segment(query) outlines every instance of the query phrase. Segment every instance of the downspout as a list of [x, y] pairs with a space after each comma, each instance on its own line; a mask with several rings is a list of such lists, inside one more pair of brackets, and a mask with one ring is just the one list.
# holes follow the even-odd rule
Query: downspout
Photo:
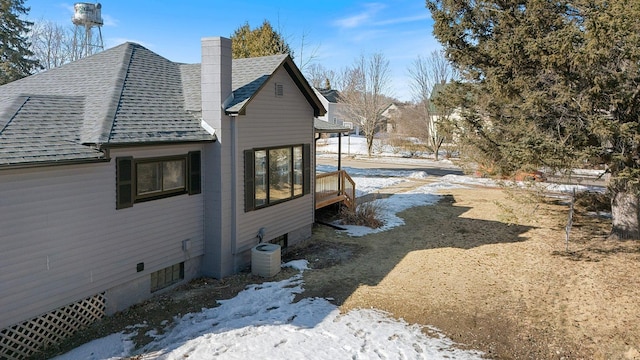
[[[237, 142], [238, 140], [236, 134], [236, 116], [230, 116], [230, 138], [232, 139], [231, 150], [231, 160], [232, 158], [231, 167], [232, 186], [231, 197], [231, 233], [232, 239], [236, 239], [236, 241], [232, 241], [232, 248], [231, 250], [233, 255], [237, 254], [237, 191], [238, 187], [237, 176]], [[234, 263], [238, 261], [234, 257]], [[236, 264], [234, 264], [234, 268], [236, 268]]]
[[[321, 137], [321, 133], [315, 133], [314, 140], [314, 147], [313, 152], [314, 156], [313, 163], [313, 174], [312, 172], [313, 179], [313, 183], [312, 181], [313, 186], [312, 188], [313, 194], [312, 192], [313, 198], [313, 208], [316, 209], [316, 198], [315, 194], [316, 190], [317, 172], [317, 142]], [[314, 215], [314, 223], [315, 221], [315, 213]], [[314, 133], [315, 131], [315, 126], [314, 128]]]

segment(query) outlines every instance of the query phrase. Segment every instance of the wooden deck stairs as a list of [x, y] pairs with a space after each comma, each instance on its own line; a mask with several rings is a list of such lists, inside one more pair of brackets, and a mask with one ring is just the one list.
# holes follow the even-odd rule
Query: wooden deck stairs
[[345, 206], [354, 211], [356, 207], [356, 200], [355, 183], [345, 170], [340, 170], [332, 172], [316, 175], [316, 183], [315, 196], [316, 210], [339, 202], [343, 202]]

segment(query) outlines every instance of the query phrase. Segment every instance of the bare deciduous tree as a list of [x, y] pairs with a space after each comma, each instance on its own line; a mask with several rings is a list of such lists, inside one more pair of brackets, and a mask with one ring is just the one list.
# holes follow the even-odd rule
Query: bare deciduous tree
[[327, 69], [320, 64], [315, 63], [308, 66], [305, 70], [307, 78], [311, 85], [316, 88], [332, 88], [338, 84], [338, 75], [335, 71]]
[[412, 135], [426, 142], [428, 149], [434, 153], [436, 161], [438, 159], [438, 153], [443, 143], [448, 135], [448, 123], [451, 112], [447, 109], [439, 108], [434, 105], [431, 100], [434, 91], [438, 85], [442, 86], [453, 78], [455, 73], [453, 68], [447, 60], [442, 52], [434, 51], [427, 57], [418, 56], [413, 62], [408, 70], [410, 79], [410, 85], [416, 106], [414, 110], [415, 119], [411, 119], [409, 128], [413, 133]]
[[319, 44], [315, 45], [309, 49], [309, 43], [307, 39], [309, 32], [303, 32], [300, 42], [300, 46], [298, 50], [299, 54], [297, 64], [300, 70], [304, 72], [308, 67], [313, 66], [313, 61], [318, 58], [318, 53], [320, 46]]
[[343, 111], [346, 118], [351, 119], [359, 125], [366, 138], [368, 154], [371, 157], [374, 137], [382, 122], [382, 114], [389, 104], [385, 93], [389, 91], [390, 78], [389, 62], [382, 53], [375, 53], [367, 57], [361, 55], [357, 58], [352, 67], [344, 70], [341, 97], [345, 105]]
[[72, 47], [73, 37], [71, 30], [53, 22], [49, 21], [39, 21], [34, 24], [31, 33], [31, 49], [36, 59], [38, 59], [44, 70], [55, 68], [68, 62], [74, 60]]

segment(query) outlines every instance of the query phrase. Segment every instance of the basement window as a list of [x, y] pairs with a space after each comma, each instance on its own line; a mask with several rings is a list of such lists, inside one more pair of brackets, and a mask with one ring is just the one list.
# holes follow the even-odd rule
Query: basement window
[[280, 236], [268, 242], [278, 245], [280, 245], [281, 249], [284, 249], [288, 247], [288, 234], [284, 234]]
[[184, 279], [184, 262], [173, 265], [150, 274], [151, 283], [150, 288], [151, 292], [154, 292], [170, 286], [174, 284], [179, 282]]

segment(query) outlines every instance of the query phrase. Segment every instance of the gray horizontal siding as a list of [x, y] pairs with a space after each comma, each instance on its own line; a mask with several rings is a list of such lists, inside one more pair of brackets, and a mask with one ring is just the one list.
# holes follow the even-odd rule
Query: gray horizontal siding
[[[238, 117], [238, 155], [242, 156], [244, 149], [310, 143], [313, 151], [313, 110], [300, 91], [285, 70], [279, 69], [248, 106], [247, 115]], [[312, 194], [263, 209], [248, 212], [244, 213], [244, 160], [241, 156], [238, 160], [237, 174], [239, 193], [236, 206], [238, 219], [237, 224], [237, 234], [236, 253], [240, 253], [257, 244], [257, 233], [263, 226], [266, 230], [266, 241], [314, 223], [314, 207]], [[284, 97], [275, 97], [275, 86], [276, 82], [284, 85]], [[311, 154], [312, 162], [312, 170], [314, 167], [314, 154]]]
[[[0, 329], [132, 280], [181, 261], [203, 255], [203, 195], [183, 195], [136, 204], [131, 208], [115, 210], [115, 165], [113, 160], [107, 163], [0, 171], [0, 315]], [[200, 145], [188, 146], [161, 147], [132, 150], [119, 149], [111, 153], [112, 158], [119, 156], [150, 157], [182, 154], [201, 149]], [[182, 252], [181, 245], [184, 239], [191, 239], [191, 248], [188, 253]], [[136, 265], [139, 261], [146, 263], [144, 272], [136, 273]]]
[[313, 223], [313, 202], [309, 201], [310, 195], [303, 198], [294, 200], [263, 209], [250, 212], [244, 214], [241, 225], [238, 232], [238, 252], [245, 251], [258, 243], [257, 234], [260, 228], [265, 228], [265, 241], [269, 240], [305, 226]]

